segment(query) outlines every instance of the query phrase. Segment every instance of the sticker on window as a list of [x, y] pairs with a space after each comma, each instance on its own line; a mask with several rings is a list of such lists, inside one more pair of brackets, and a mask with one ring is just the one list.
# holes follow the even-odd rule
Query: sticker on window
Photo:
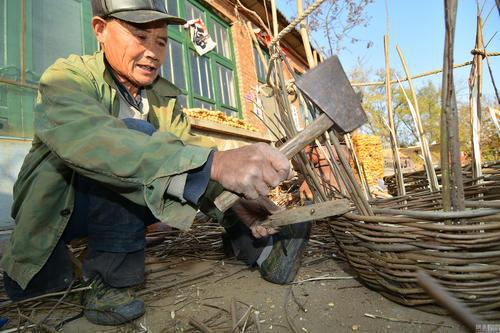
[[189, 28], [190, 32], [190, 36], [196, 50], [199, 55], [203, 55], [208, 52], [215, 48], [217, 44], [214, 42], [208, 33], [207, 27], [206, 27], [201, 18], [197, 18], [199, 19], [194, 19], [187, 22], [184, 26], [184, 28]]

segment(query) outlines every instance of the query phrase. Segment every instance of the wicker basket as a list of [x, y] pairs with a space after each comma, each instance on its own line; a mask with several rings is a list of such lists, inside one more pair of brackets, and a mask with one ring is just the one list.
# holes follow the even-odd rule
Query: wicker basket
[[[406, 193], [415, 193], [426, 190], [429, 185], [425, 170], [421, 170], [402, 174], [403, 175]], [[482, 172], [484, 180], [487, 181], [500, 182], [500, 161], [495, 161], [482, 164]], [[384, 176], [384, 181], [387, 186], [389, 194], [396, 196], [398, 192], [395, 175]], [[464, 184], [466, 185], [472, 181], [472, 165], [467, 165], [462, 168], [462, 176], [464, 180]], [[435, 171], [439, 180], [441, 179], [441, 169], [436, 167]], [[497, 186], [496, 191], [497, 196], [500, 191]]]
[[379, 201], [372, 205], [375, 216], [365, 216], [354, 213], [350, 213], [330, 221], [330, 226], [340, 250], [365, 284], [392, 300], [405, 305], [415, 306], [427, 311], [443, 314], [445, 310], [437, 306], [434, 301], [416, 282], [416, 271], [424, 270], [437, 279], [448, 291], [461, 300], [484, 319], [500, 319], [500, 208], [498, 202], [478, 201], [486, 195], [492, 200], [499, 198], [500, 183], [496, 181], [480, 185], [466, 187], [467, 198], [477, 201], [465, 201], [470, 208], [462, 212], [441, 213], [441, 194], [425, 192]]

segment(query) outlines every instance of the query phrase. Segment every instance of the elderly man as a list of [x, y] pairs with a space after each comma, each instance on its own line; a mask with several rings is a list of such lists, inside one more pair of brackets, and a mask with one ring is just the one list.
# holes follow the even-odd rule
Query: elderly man
[[[175, 101], [181, 90], [158, 75], [165, 57], [168, 24], [183, 24], [185, 20], [168, 15], [162, 0], [94, 0], [92, 26], [102, 51], [90, 56], [74, 56], [56, 61], [41, 77], [35, 115], [35, 134], [31, 150], [25, 160], [14, 188], [12, 214], [17, 223], [10, 244], [2, 260], [5, 287], [10, 299], [18, 300], [51, 291], [67, 288], [73, 279], [71, 257], [66, 246], [73, 238], [88, 237], [88, 249], [82, 268], [84, 281], [92, 287], [83, 296], [84, 314], [92, 322], [104, 325], [116, 325], [135, 319], [144, 314], [144, 303], [133, 295], [131, 287], [144, 281], [144, 266], [145, 226], [159, 220], [171, 226], [185, 230], [189, 228], [198, 209], [215, 218], [226, 228], [236, 254], [250, 265], [258, 265], [264, 278], [275, 283], [285, 283], [294, 279], [310, 230], [310, 223], [279, 230], [267, 230], [255, 223], [259, 219], [264, 218], [276, 208], [265, 196], [270, 187], [274, 187], [289, 176], [289, 163], [283, 155], [269, 145], [257, 144], [227, 151], [212, 150], [210, 140], [191, 135], [189, 124]], [[214, 207], [213, 200], [225, 188], [246, 197], [224, 215]]]

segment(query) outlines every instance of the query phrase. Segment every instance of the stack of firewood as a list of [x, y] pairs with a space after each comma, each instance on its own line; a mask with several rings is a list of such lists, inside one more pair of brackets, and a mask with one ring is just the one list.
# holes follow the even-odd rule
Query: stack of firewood
[[352, 139], [357, 157], [360, 163], [361, 171], [365, 173], [367, 181], [369, 185], [376, 185], [379, 179], [383, 179], [384, 169], [384, 162], [382, 152], [382, 146], [380, 138], [377, 136], [362, 134], [354, 134]]

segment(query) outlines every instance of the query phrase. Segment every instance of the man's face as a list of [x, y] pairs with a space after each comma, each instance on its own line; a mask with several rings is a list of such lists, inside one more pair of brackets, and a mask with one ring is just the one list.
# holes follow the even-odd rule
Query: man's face
[[107, 60], [121, 83], [134, 94], [138, 88], [150, 85], [155, 80], [163, 63], [167, 44], [167, 27], [164, 21], [159, 21], [143, 24], [132, 24], [114, 19], [106, 21], [100, 18], [94, 17], [93, 24], [97, 39], [101, 44]]

